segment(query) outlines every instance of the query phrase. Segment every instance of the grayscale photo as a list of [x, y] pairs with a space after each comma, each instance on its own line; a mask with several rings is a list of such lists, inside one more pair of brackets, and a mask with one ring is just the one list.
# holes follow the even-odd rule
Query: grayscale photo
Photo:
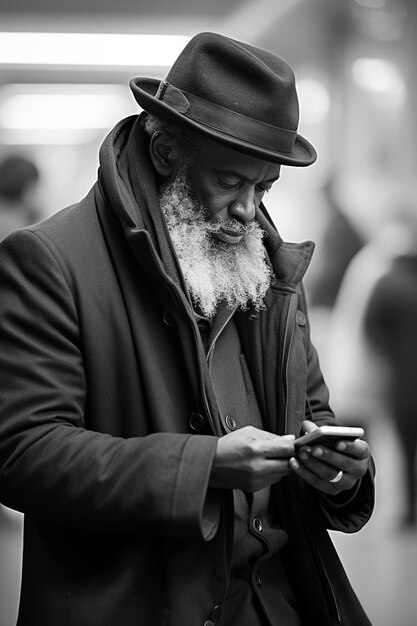
[[151, 0], [37, 0], [0, 0], [0, 626], [417, 626], [417, 465], [417, 364], [417, 80], [417, 3], [413, 0]]

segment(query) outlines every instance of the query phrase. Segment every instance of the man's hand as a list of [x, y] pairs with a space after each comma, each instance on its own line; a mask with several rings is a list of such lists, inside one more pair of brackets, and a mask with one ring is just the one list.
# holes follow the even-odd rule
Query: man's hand
[[256, 428], [252, 426], [246, 426], [220, 438], [218, 442], [209, 483], [211, 487], [242, 490], [246, 492], [254, 492], [280, 481], [284, 477], [290, 473], [289, 460], [294, 454], [293, 435], [279, 436]]
[[337, 494], [353, 487], [356, 483], [366, 472], [369, 466], [371, 454], [368, 444], [363, 440], [358, 439], [354, 441], [339, 441], [334, 448], [320, 444], [310, 447], [304, 446], [300, 451], [297, 458], [293, 457], [290, 461], [291, 468], [304, 480], [315, 488], [327, 494]]

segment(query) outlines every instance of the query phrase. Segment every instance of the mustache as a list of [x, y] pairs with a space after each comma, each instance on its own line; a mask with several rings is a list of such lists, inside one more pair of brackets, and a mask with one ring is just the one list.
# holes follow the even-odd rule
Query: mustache
[[222, 230], [224, 230], [235, 233], [238, 235], [244, 235], [253, 231], [256, 226], [255, 220], [243, 223], [236, 219], [232, 218], [224, 221], [214, 222], [207, 222], [207, 230], [211, 233], [217, 233]]

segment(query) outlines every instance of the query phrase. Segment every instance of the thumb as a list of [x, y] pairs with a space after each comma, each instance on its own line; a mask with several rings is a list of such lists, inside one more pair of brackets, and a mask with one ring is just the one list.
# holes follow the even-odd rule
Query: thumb
[[310, 420], [304, 420], [302, 424], [302, 433], [305, 434], [309, 433], [318, 428], [318, 426]]

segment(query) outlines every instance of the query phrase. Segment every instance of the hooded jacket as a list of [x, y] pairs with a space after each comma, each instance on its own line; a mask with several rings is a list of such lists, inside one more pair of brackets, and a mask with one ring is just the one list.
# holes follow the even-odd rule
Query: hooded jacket
[[[0, 345], [0, 500], [25, 514], [23, 573], [18, 626], [138, 626], [194, 626], [215, 624], [226, 592], [233, 538], [233, 501], [231, 492], [207, 488], [220, 428], [218, 410], [196, 321], [181, 282], [181, 275], [160, 214], [153, 171], [146, 154], [147, 142], [135, 116], [119, 123], [102, 145], [98, 182], [84, 200], [37, 225], [11, 234], [0, 247], [1, 340]], [[312, 252], [312, 243], [298, 245], [283, 243], [263, 208], [257, 215], [268, 233], [266, 243], [277, 280], [267, 293], [265, 310], [236, 313], [236, 323], [267, 431], [298, 434], [308, 406], [310, 418], [320, 424], [335, 422], [315, 351], [310, 340], [301, 281]], [[282, 524], [290, 537], [293, 584], [303, 596], [304, 624], [361, 626], [369, 623], [347, 579], [325, 527], [351, 533], [359, 530], [371, 515], [373, 504], [372, 476], [368, 473], [353, 492], [340, 500], [327, 498], [308, 488], [294, 475], [271, 489], [272, 505], [279, 499]]]

